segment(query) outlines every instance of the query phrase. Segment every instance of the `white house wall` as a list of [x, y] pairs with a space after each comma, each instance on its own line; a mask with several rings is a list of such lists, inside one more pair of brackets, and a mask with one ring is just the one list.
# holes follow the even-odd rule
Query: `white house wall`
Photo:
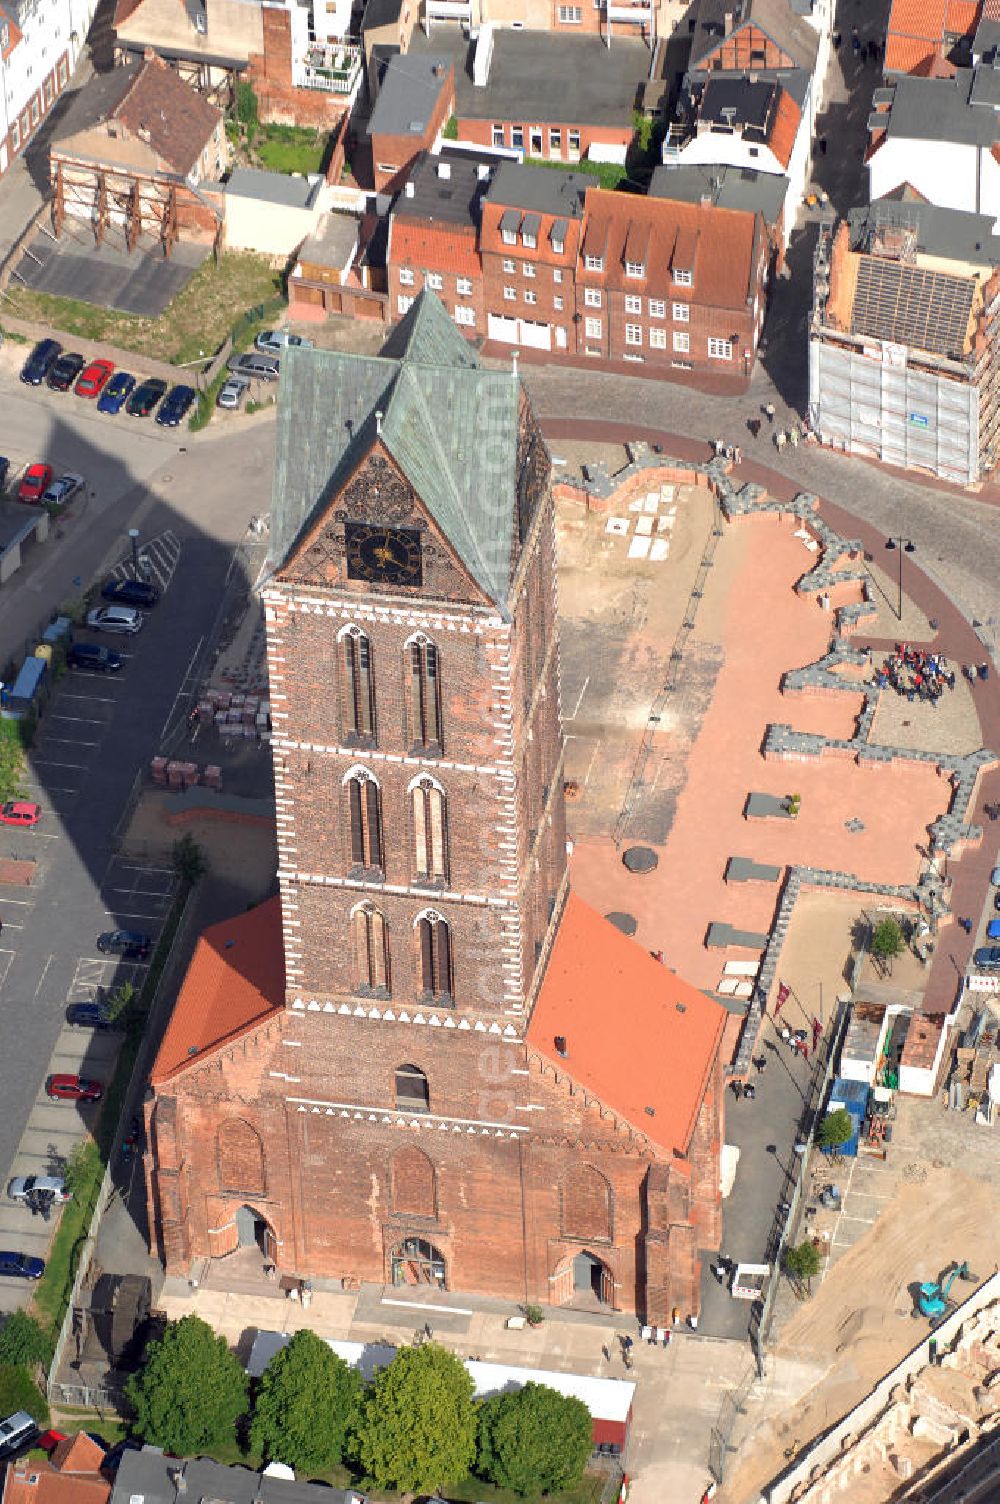
[[904, 183], [909, 183], [927, 201], [937, 206], [989, 214], [1000, 220], [1000, 168], [988, 149], [949, 142], [887, 138], [869, 160], [870, 199], [874, 200], [885, 196]]

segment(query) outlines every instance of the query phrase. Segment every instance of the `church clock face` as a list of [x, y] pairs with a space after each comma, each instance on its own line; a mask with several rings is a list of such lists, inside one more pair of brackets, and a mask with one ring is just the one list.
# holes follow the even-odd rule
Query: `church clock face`
[[347, 575], [351, 579], [391, 585], [420, 586], [422, 582], [422, 560], [420, 534], [414, 529], [349, 522], [346, 526], [346, 545]]

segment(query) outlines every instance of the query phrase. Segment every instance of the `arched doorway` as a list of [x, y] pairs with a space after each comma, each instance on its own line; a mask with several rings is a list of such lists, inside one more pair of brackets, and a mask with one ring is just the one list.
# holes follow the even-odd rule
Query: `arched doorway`
[[580, 1249], [563, 1260], [551, 1279], [551, 1298], [553, 1303], [583, 1310], [597, 1311], [615, 1305], [615, 1286], [613, 1274], [605, 1262], [588, 1250]]
[[444, 1257], [434, 1245], [423, 1239], [413, 1237], [406, 1239], [391, 1251], [391, 1281], [394, 1286], [407, 1285], [427, 1285], [440, 1289], [446, 1289], [446, 1265]]
[[236, 1212], [235, 1219], [239, 1249], [256, 1249], [266, 1262], [276, 1263], [277, 1241], [273, 1230], [265, 1217], [254, 1208], [248, 1205], [242, 1205]]

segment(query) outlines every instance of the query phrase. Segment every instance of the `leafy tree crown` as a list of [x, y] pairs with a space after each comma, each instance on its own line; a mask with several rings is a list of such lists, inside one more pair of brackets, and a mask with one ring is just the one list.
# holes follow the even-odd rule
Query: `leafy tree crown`
[[236, 1421], [246, 1410], [247, 1380], [242, 1368], [224, 1340], [197, 1316], [190, 1315], [168, 1325], [161, 1339], [150, 1345], [143, 1368], [130, 1380], [125, 1391], [134, 1411], [135, 1429], [145, 1441], [183, 1457], [233, 1439]]

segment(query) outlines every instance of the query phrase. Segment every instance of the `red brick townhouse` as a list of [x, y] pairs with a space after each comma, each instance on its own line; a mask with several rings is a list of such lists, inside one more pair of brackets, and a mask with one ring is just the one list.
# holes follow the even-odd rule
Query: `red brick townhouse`
[[578, 349], [582, 354], [697, 372], [746, 376], [752, 368], [764, 314], [771, 245], [762, 214], [589, 188], [586, 194], [582, 247], [575, 280]]
[[450, 59], [438, 55], [410, 54], [391, 57], [381, 75], [377, 100], [368, 125], [375, 187], [378, 192], [394, 192], [402, 187], [416, 158], [437, 141], [454, 108], [455, 92], [454, 69]]
[[445, 148], [438, 155], [424, 154], [418, 161], [391, 211], [387, 246], [388, 316], [393, 323], [403, 316], [424, 288], [436, 292], [454, 323], [471, 339], [486, 332], [483, 273], [478, 246], [479, 226], [483, 199], [498, 159]]
[[490, 339], [544, 350], [575, 351], [577, 346], [575, 279], [587, 189], [596, 185], [596, 178], [583, 172], [566, 172], [507, 162], [500, 167], [489, 189], [483, 208], [480, 238], [487, 334]]

